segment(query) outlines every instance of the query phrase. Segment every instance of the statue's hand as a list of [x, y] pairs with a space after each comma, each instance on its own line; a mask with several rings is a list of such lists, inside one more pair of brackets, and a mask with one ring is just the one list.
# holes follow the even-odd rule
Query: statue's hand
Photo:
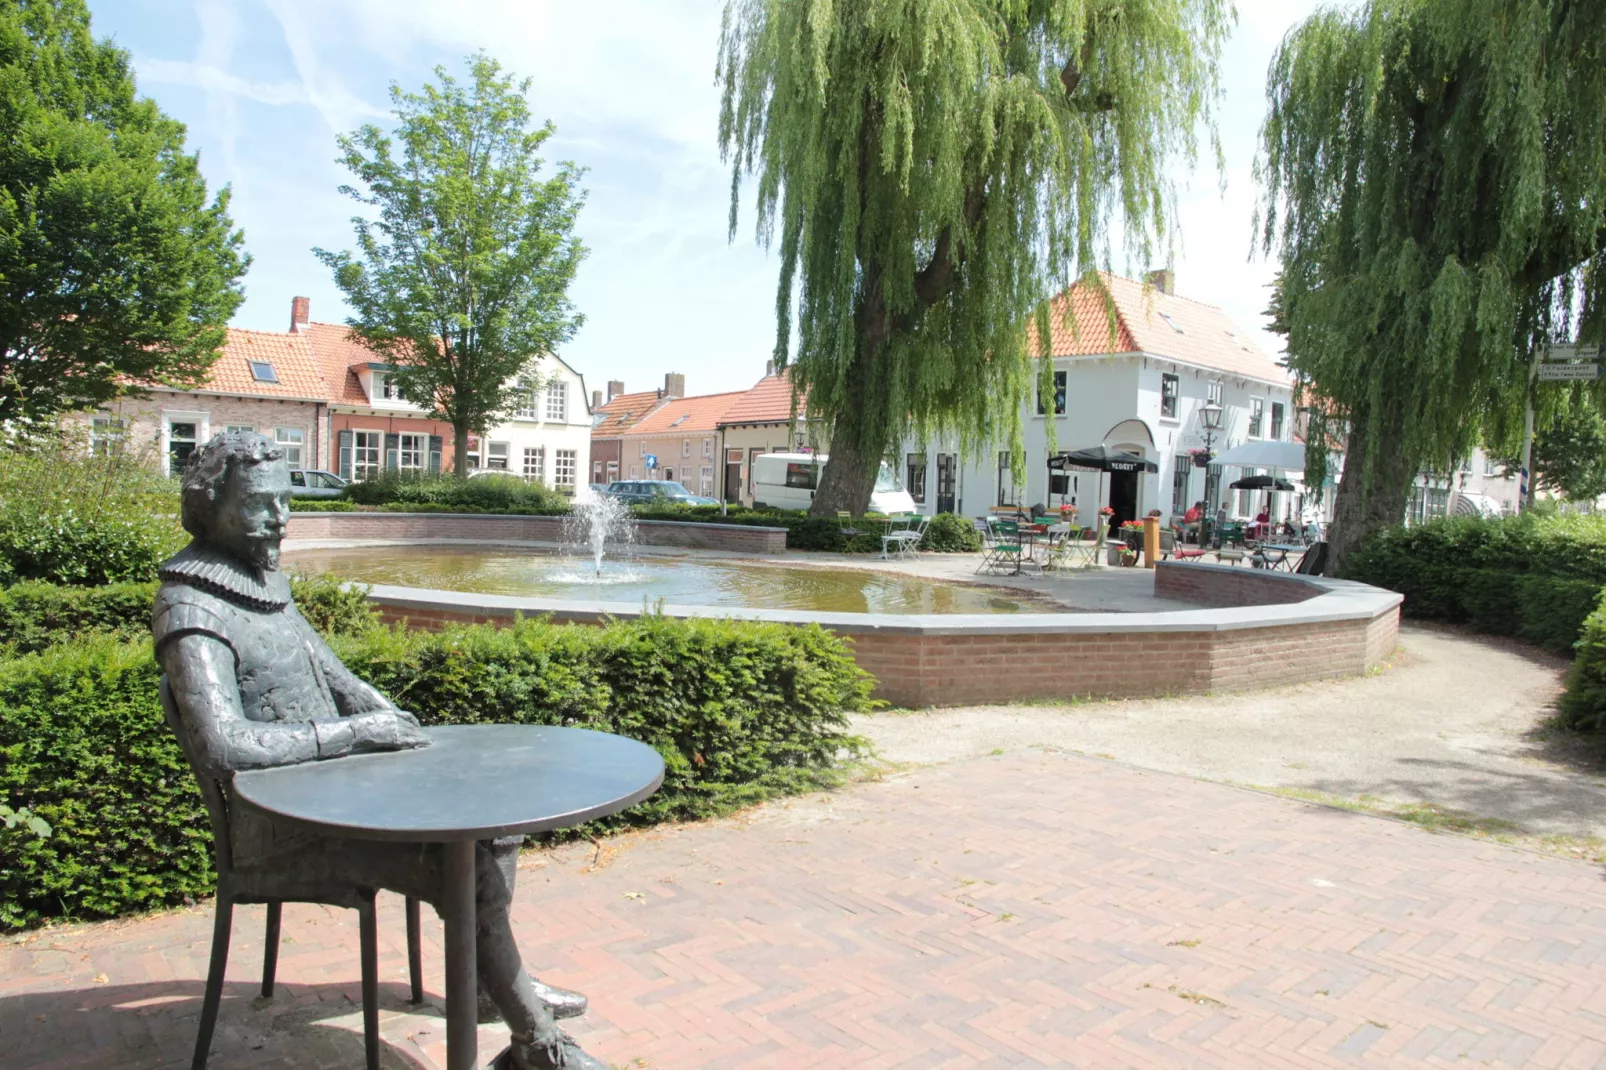
[[409, 711], [395, 710], [397, 725], [397, 744], [399, 748], [408, 749], [430, 746], [431, 740], [421, 727], [417, 717]]

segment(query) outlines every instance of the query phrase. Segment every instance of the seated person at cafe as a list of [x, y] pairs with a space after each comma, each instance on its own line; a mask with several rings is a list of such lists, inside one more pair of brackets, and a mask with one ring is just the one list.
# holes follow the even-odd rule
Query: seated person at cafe
[[1270, 520], [1268, 507], [1263, 507], [1261, 511], [1257, 514], [1248, 532], [1248, 537], [1257, 540], [1266, 538], [1270, 536]]
[[1181, 530], [1184, 537], [1191, 536], [1193, 541], [1197, 542], [1201, 523], [1204, 517], [1205, 504], [1202, 500], [1197, 502], [1184, 513], [1181, 526]]

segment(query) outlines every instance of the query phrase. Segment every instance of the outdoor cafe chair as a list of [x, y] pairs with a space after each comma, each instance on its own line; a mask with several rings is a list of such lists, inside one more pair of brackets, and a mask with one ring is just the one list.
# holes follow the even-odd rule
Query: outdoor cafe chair
[[852, 517], [848, 511], [837, 511], [838, 533], [846, 540], [850, 540], [860, 534], [859, 530], [852, 526]]
[[[254, 885], [250, 874], [234, 870], [232, 863], [231, 793], [225, 782], [204, 773], [198, 765], [164, 675], [158, 687], [165, 716], [198, 783], [213, 829], [217, 887], [213, 937], [192, 1070], [205, 1070], [219, 1012], [232, 929], [232, 914], [235, 904], [264, 903], [267, 908], [261, 998], [273, 997], [283, 902], [292, 901], [352, 908], [358, 911], [365, 1054], [366, 1070], [380, 1070], [377, 927], [375, 908], [376, 890], [338, 883], [320, 888], [310, 887], [292, 900], [269, 895]], [[420, 902], [409, 896], [405, 901], [411, 996], [413, 1003], [423, 1002]]]
[[881, 540], [881, 559], [888, 559], [891, 552], [897, 552], [900, 558], [903, 554], [902, 543], [914, 518], [902, 514], [888, 516], [885, 521], [885, 525]]
[[1022, 546], [1018, 524], [1010, 521], [990, 520], [987, 525], [988, 531], [984, 546], [984, 557], [976, 573], [1003, 574], [1018, 574], [1021, 570]]
[[912, 520], [913, 526], [904, 530], [891, 532], [891, 537], [896, 540], [899, 558], [916, 556], [931, 522], [930, 516], [921, 516]]

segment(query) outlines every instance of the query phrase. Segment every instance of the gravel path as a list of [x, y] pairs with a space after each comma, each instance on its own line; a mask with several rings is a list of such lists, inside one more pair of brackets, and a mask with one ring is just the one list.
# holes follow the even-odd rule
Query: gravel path
[[1569, 738], [1545, 729], [1566, 663], [1519, 645], [1418, 625], [1406, 625], [1393, 667], [1368, 677], [1224, 695], [1082, 703], [1065, 706], [1023, 705], [880, 714], [858, 718], [856, 729], [874, 741], [881, 759], [900, 764], [928, 764], [1033, 746], [1070, 750], [1152, 769], [1339, 800], [1360, 800], [1391, 811], [1423, 804], [1516, 825], [1528, 836], [1606, 837], [1606, 766]]

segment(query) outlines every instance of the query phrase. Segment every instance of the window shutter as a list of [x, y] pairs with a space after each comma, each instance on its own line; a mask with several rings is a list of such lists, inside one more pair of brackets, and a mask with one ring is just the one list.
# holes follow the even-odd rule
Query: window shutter
[[431, 435], [429, 439], [429, 471], [433, 474], [439, 474], [441, 470], [443, 441], [442, 436]]
[[399, 434], [387, 433], [385, 437], [385, 466], [387, 471], [393, 471], [397, 469], [399, 464]]
[[349, 480], [352, 474], [352, 464], [353, 432], [346, 430], [338, 432], [338, 474], [342, 477]]

